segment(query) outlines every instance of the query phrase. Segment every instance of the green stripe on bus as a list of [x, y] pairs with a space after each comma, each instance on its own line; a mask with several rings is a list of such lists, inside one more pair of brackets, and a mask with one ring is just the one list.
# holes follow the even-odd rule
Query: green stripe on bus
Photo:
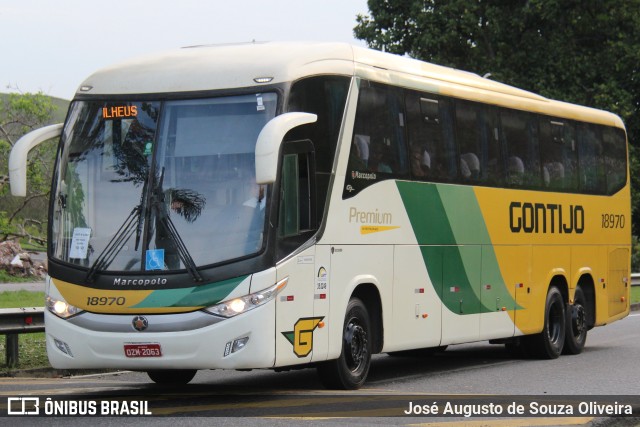
[[175, 289], [157, 290], [132, 308], [182, 307], [207, 307], [218, 303], [224, 300], [241, 282], [245, 280], [248, 276], [239, 277], [190, 288]]
[[[435, 290], [443, 303], [450, 311], [460, 314], [473, 314], [497, 311], [496, 301], [500, 301], [500, 306], [510, 310], [518, 308], [512, 296], [506, 288], [484, 219], [472, 187], [438, 184], [397, 181], [397, 186], [409, 218], [425, 264]], [[490, 285], [491, 293], [483, 299], [482, 290], [485, 285]]]

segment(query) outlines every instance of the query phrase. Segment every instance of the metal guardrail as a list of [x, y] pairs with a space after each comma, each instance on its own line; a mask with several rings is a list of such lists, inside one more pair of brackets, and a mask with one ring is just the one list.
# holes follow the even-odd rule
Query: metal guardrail
[[631, 286], [640, 286], [640, 273], [631, 273]]
[[6, 335], [6, 346], [5, 350], [6, 364], [9, 367], [15, 367], [18, 363], [19, 334], [28, 333], [45, 332], [44, 319], [44, 307], [35, 307], [33, 308], [18, 308], [0, 309], [0, 335]]

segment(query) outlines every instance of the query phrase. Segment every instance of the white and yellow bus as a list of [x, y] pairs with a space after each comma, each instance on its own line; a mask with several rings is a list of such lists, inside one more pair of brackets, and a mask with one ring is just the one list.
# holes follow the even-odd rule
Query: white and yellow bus
[[630, 195], [626, 138], [623, 122], [614, 114], [555, 101], [465, 72], [345, 44], [305, 43], [253, 43], [186, 48], [126, 62], [94, 73], [78, 89], [64, 124], [44, 128], [24, 137], [10, 153], [11, 184], [14, 194], [25, 194], [27, 151], [42, 141], [61, 136], [50, 204], [46, 325], [47, 352], [53, 368], [107, 368], [146, 371], [155, 383], [187, 383], [199, 369], [238, 369], [316, 366], [328, 388], [358, 388], [366, 381], [372, 353], [425, 353], [454, 344], [488, 340], [539, 358], [581, 353], [589, 329], [623, 318], [629, 313]]

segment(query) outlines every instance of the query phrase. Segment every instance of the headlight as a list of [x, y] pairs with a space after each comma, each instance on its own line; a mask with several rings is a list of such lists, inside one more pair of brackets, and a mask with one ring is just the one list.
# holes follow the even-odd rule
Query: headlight
[[229, 318], [248, 311], [265, 304], [276, 297], [287, 284], [289, 278], [285, 278], [273, 286], [264, 290], [241, 297], [223, 302], [205, 309], [203, 310], [209, 313]]
[[46, 306], [48, 310], [57, 316], [65, 319], [77, 314], [82, 311], [80, 309], [74, 306], [69, 304], [62, 299], [57, 299], [47, 296], [46, 299]]

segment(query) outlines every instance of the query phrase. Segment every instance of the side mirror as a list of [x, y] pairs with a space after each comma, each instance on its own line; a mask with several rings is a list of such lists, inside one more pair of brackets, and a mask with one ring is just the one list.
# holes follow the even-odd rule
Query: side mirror
[[275, 182], [277, 175], [278, 155], [283, 139], [287, 132], [296, 127], [302, 125], [317, 122], [317, 115], [308, 113], [298, 112], [292, 112], [277, 116], [269, 121], [263, 128], [258, 136], [255, 154], [256, 180], [258, 184], [270, 184]]
[[62, 132], [63, 124], [55, 124], [35, 130], [25, 135], [18, 140], [13, 147], [10, 153], [9, 162], [9, 172], [11, 191], [12, 195], [22, 197], [26, 197], [27, 180], [26, 176], [27, 168], [27, 156], [29, 151], [41, 143], [50, 139], [55, 138], [60, 136]]

